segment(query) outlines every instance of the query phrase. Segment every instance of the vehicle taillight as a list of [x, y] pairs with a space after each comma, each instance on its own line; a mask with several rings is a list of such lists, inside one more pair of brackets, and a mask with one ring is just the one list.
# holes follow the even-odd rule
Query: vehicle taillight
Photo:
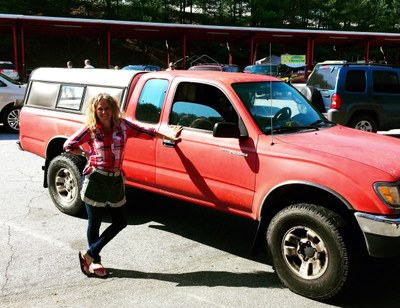
[[335, 93], [335, 94], [332, 95], [331, 100], [331, 109], [340, 109], [341, 107], [341, 99], [339, 95]]

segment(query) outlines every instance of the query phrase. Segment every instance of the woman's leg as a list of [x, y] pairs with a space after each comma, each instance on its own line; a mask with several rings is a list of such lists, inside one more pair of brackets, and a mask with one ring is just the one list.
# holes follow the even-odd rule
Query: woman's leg
[[[109, 242], [123, 229], [127, 226], [126, 208], [125, 205], [120, 207], [112, 207], [106, 206], [109, 210], [111, 216], [112, 222], [110, 226], [106, 228], [103, 233], [99, 236], [95, 242], [91, 243], [88, 251], [90, 255], [94, 257], [94, 263], [100, 263], [101, 261], [100, 256], [100, 252], [105, 245]], [[104, 207], [100, 209], [105, 209]]]
[[89, 248], [87, 252], [92, 257], [94, 262], [102, 262], [100, 257], [99, 252], [96, 248], [96, 244], [99, 240], [99, 234], [102, 221], [104, 215], [105, 209], [104, 207], [95, 207], [89, 204], [85, 204], [87, 212], [88, 220], [87, 233], [87, 237]]

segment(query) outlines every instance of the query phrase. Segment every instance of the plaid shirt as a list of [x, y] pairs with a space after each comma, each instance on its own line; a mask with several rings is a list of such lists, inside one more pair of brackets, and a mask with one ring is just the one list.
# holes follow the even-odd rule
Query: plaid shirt
[[155, 128], [145, 128], [123, 119], [120, 125], [114, 127], [112, 134], [107, 134], [103, 129], [101, 125], [97, 124], [96, 130], [92, 132], [87, 127], [83, 127], [70, 137], [64, 144], [64, 149], [67, 151], [79, 148], [83, 144], [88, 143], [90, 149], [89, 151], [90, 157], [88, 163], [83, 171], [83, 174], [88, 174], [95, 168], [109, 172], [115, 172], [121, 169], [125, 145], [128, 138], [135, 137], [145, 139], [150, 139], [154, 137], [156, 133]]

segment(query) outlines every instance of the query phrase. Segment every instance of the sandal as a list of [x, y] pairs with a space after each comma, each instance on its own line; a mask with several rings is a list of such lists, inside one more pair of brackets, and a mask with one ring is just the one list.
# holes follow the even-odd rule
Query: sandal
[[92, 267], [93, 273], [96, 277], [101, 278], [107, 278], [108, 276], [108, 274], [106, 270], [101, 263], [92, 263]]
[[83, 256], [83, 255], [81, 251], [79, 251], [79, 257], [80, 267], [83, 274], [89, 277], [91, 274], [90, 269], [90, 265]]

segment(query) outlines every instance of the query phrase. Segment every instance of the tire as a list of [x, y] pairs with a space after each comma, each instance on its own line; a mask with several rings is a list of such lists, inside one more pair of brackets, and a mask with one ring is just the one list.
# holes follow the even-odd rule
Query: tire
[[313, 87], [308, 86], [304, 86], [301, 90], [300, 92], [302, 93], [305, 98], [311, 102], [312, 95], [312, 91]]
[[326, 112], [326, 110], [320, 91], [312, 86], [306, 86], [301, 89], [301, 92], [311, 103], [319, 112], [324, 113]]
[[9, 132], [14, 134], [19, 133], [19, 117], [20, 107], [17, 107], [12, 105], [7, 107], [6, 107], [3, 112], [2, 121], [3, 124], [5, 129]]
[[368, 115], [357, 115], [353, 117], [352, 117], [347, 126], [355, 129], [370, 132], [377, 132], [377, 123], [375, 119]]
[[343, 291], [345, 285], [348, 281], [349, 267], [348, 249], [345, 243], [341, 229], [345, 224], [344, 220], [337, 214], [327, 209], [310, 204], [295, 204], [279, 212], [272, 220], [268, 228], [266, 237], [270, 255], [276, 272], [281, 282], [293, 292], [315, 300], [325, 300], [333, 298]]
[[83, 207], [83, 203], [80, 196], [80, 192], [82, 188], [82, 175], [81, 173], [87, 161], [82, 157], [68, 153], [64, 153], [54, 158], [50, 163], [47, 175], [48, 187], [50, 196], [54, 204], [62, 212], [74, 216], [79, 215]]

